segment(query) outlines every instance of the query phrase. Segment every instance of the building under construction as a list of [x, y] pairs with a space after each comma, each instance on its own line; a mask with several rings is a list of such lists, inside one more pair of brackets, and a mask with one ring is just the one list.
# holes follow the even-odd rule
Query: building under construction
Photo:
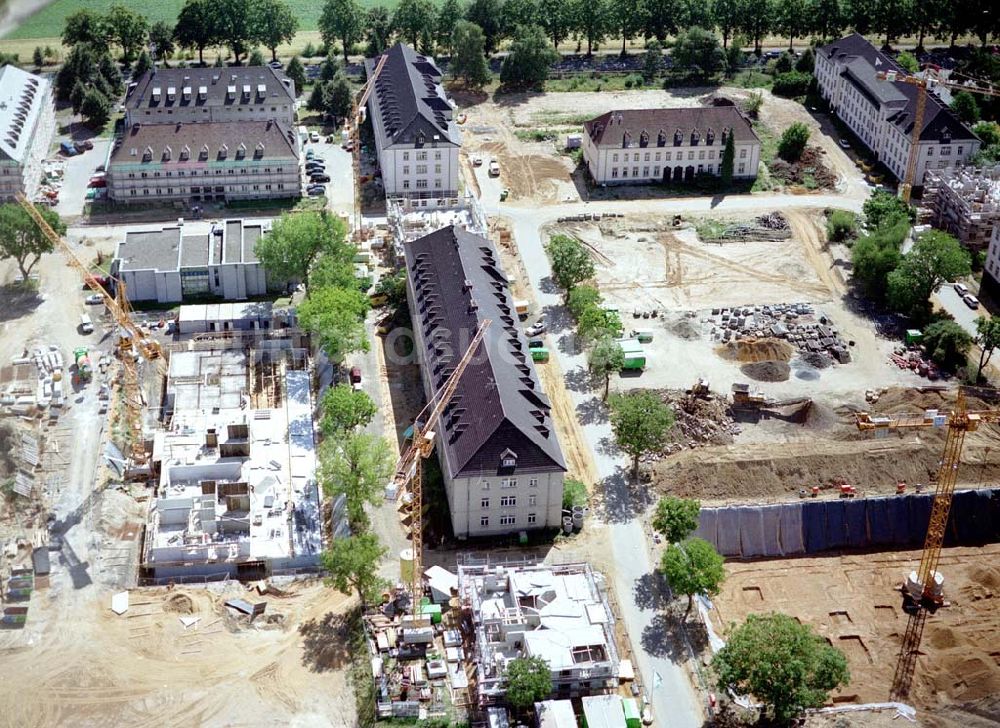
[[[924, 185], [923, 204], [921, 216], [924, 221], [957, 237], [965, 247], [973, 251], [979, 251], [988, 248], [994, 227], [1000, 220], [1000, 165], [989, 168], [967, 167], [951, 167], [944, 169], [928, 170]], [[996, 278], [1000, 278], [1000, 268], [994, 260], [994, 270], [987, 270]]]

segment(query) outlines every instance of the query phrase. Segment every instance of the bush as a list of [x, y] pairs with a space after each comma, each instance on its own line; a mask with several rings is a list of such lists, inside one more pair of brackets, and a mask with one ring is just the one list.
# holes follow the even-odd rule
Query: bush
[[763, 102], [763, 97], [761, 91], [752, 91], [743, 103], [743, 109], [747, 114], [753, 118], [757, 118]]
[[624, 80], [624, 86], [626, 89], [633, 88], [641, 88], [644, 84], [643, 76], [639, 74], [631, 74]]
[[827, 219], [827, 234], [830, 241], [837, 242], [841, 242], [855, 237], [857, 230], [857, 219], [855, 215], [849, 211], [839, 210], [834, 210], [829, 215]]
[[570, 510], [575, 506], [585, 506], [587, 503], [587, 490], [585, 484], [581, 481], [577, 479], [567, 477], [564, 481], [563, 501], [562, 506], [564, 510]]
[[794, 162], [800, 158], [808, 141], [810, 134], [808, 127], [803, 122], [795, 122], [784, 131], [778, 145], [778, 154], [787, 161]]
[[785, 52], [775, 61], [773, 66], [775, 74], [784, 74], [792, 71], [794, 66], [794, 58], [791, 53]]
[[808, 91], [809, 85], [812, 78], [810, 74], [804, 73], [797, 71], [791, 71], [784, 73], [780, 73], [775, 76], [772, 86], [772, 92], [776, 95], [791, 97], [802, 96]]
[[807, 48], [797, 60], [795, 64], [795, 70], [804, 73], [812, 74], [814, 70], [815, 60], [814, 52], [812, 48]]

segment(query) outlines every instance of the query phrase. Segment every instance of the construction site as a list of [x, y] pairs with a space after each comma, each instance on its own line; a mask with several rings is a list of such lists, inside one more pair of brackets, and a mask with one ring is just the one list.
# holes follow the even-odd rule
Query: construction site
[[919, 213], [919, 220], [956, 236], [964, 246], [974, 251], [981, 251], [988, 247], [995, 227], [1000, 220], [1000, 168], [951, 167], [943, 170], [928, 170], [924, 185], [924, 192]]

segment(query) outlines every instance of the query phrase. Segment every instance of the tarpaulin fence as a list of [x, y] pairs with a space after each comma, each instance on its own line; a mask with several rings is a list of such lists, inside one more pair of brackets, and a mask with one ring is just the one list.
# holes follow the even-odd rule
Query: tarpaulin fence
[[[758, 557], [809, 554], [840, 549], [890, 548], [922, 545], [929, 521], [933, 494], [912, 494], [900, 496], [827, 500], [806, 500], [765, 506], [735, 506], [701, 509], [698, 528], [695, 535], [711, 542], [722, 555], [732, 557]], [[954, 494], [945, 540], [945, 545], [977, 545], [1000, 541], [1000, 489], [961, 490]]]

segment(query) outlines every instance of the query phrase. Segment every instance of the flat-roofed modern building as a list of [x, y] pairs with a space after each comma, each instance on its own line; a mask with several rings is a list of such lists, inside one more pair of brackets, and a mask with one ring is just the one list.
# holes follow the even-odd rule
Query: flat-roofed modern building
[[117, 248], [111, 271], [125, 283], [129, 300], [171, 303], [193, 298], [217, 297], [227, 300], [237, 300], [266, 295], [268, 291], [267, 277], [254, 252], [255, 243], [269, 230], [269, 222], [228, 220], [218, 224], [184, 223], [162, 229], [129, 232]]
[[51, 84], [46, 78], [26, 72], [10, 63], [0, 68], [0, 199], [10, 200], [19, 192], [31, 198], [35, 196], [43, 174], [42, 163], [47, 153], [55, 128], [55, 119], [51, 96]]
[[[385, 192], [387, 198], [398, 199], [407, 207], [436, 207], [457, 205], [459, 194], [459, 154], [461, 135], [451, 103], [447, 98], [441, 82], [442, 74], [431, 57], [419, 54], [408, 45], [398, 43], [386, 52], [387, 59], [368, 101]], [[364, 61], [369, 77], [379, 61], [378, 57]]]
[[454, 534], [460, 539], [561, 526], [563, 479], [566, 469], [551, 414], [551, 405], [539, 383], [499, 259], [490, 239], [450, 225], [404, 245], [408, 291], [417, 356], [420, 363], [426, 397], [438, 391], [461, 359], [482, 321], [493, 322], [460, 380], [439, 424], [437, 453], [442, 466]]

